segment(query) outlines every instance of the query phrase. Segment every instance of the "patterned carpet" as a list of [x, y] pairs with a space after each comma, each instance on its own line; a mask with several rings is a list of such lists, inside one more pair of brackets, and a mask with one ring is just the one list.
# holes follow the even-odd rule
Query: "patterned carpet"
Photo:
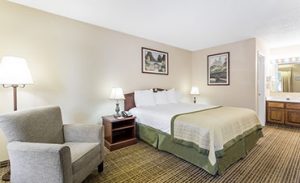
[[[264, 128], [264, 137], [260, 140], [255, 148], [249, 153], [247, 157], [241, 160], [232, 166], [225, 172], [223, 176], [212, 176], [201, 169], [172, 155], [155, 149], [142, 142], [132, 146], [108, 153], [107, 151], [104, 167], [104, 171], [99, 175], [96, 171], [88, 177], [85, 183], [93, 183], [130, 182], [205, 182], [214, 182], [259, 183], [296, 183], [300, 182], [300, 129], [278, 127], [274, 126], [268, 126]], [[0, 175], [4, 174], [5, 168], [0, 169]]]

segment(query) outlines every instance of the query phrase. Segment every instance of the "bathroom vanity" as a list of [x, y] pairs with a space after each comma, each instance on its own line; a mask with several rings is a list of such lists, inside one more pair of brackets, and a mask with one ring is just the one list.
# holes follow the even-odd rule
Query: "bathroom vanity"
[[283, 100], [267, 100], [266, 103], [266, 119], [267, 123], [275, 123], [284, 125], [288, 125], [300, 127], [300, 101], [281, 99]]

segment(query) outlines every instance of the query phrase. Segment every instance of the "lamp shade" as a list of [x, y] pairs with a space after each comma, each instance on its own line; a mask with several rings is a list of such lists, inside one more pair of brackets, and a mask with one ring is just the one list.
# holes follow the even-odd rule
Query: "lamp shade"
[[25, 59], [17, 57], [5, 56], [4, 58], [3, 56], [0, 66], [0, 84], [10, 85], [27, 84], [32, 84], [33, 82], [31, 74], [27, 65], [27, 63]]
[[200, 93], [199, 92], [199, 88], [194, 86], [191, 88], [191, 90], [190, 94], [195, 95], [199, 95]]
[[110, 99], [114, 99], [117, 100], [121, 99], [125, 99], [124, 96], [122, 88], [112, 88], [111, 95], [110, 94]]

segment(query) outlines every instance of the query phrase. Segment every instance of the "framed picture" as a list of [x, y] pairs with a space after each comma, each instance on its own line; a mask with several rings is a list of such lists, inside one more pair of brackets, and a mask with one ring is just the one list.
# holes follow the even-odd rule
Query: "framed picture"
[[169, 70], [168, 63], [168, 53], [166, 52], [156, 50], [143, 47], [142, 48], [142, 73], [158, 74], [167, 75], [168, 75], [168, 68]]
[[221, 53], [210, 55], [207, 56], [207, 84], [210, 85], [229, 85], [230, 83], [230, 53], [228, 52], [223, 52], [225, 53]]

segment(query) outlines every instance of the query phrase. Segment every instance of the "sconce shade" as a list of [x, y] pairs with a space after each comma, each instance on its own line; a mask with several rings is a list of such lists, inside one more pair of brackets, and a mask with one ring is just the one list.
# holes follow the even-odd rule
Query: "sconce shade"
[[199, 92], [199, 88], [194, 86], [191, 88], [191, 90], [190, 94], [195, 95], [199, 95], [200, 93]]
[[6, 56], [2, 58], [2, 61], [0, 65], [0, 84], [9, 85], [29, 84], [33, 84], [33, 82], [31, 74], [27, 65], [27, 63], [25, 59], [17, 57]]
[[112, 88], [111, 95], [110, 94], [110, 99], [121, 100], [121, 99], [125, 99], [122, 88]]

